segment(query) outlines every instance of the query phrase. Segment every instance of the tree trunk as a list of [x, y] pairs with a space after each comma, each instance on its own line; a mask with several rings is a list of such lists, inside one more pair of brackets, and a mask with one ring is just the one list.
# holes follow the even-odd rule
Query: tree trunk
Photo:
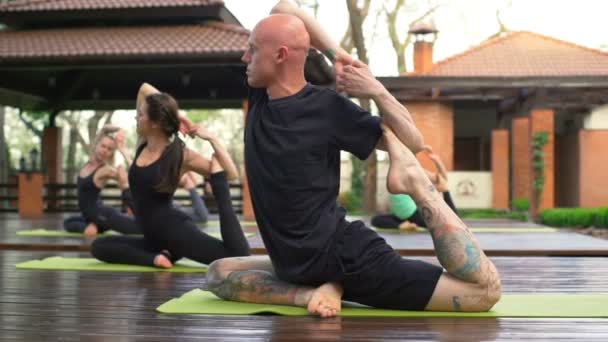
[[407, 64], [405, 56], [405, 48], [402, 49], [398, 51], [397, 52], [397, 62], [399, 75], [405, 74], [407, 71]]
[[[352, 182], [353, 190], [356, 183], [356, 178], [360, 177], [364, 177], [363, 192], [363, 208], [366, 213], [376, 212], [377, 176], [377, 156], [374, 150], [365, 162], [365, 174], [355, 174], [355, 170], [359, 169], [353, 166]], [[352, 36], [352, 42], [357, 51], [358, 59], [369, 65], [363, 32], [363, 24], [367, 10], [357, 7], [357, 0], [346, 0], [350, 18], [350, 25]], [[361, 99], [361, 107], [368, 111], [371, 111], [370, 101]], [[367, 2], [365, 7], [369, 8], [369, 2]], [[355, 156], [350, 158], [356, 159]], [[353, 164], [356, 162], [353, 159]]]

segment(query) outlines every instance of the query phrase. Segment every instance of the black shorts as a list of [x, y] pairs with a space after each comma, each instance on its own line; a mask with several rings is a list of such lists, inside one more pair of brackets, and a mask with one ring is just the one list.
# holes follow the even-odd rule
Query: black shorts
[[374, 231], [368, 228], [360, 221], [354, 221], [339, 228], [334, 239], [334, 247], [331, 253], [339, 265], [336, 280], [340, 282], [344, 289], [343, 299], [378, 308], [409, 310], [424, 310], [432, 295], [439, 279], [443, 272], [442, 268], [422, 261], [403, 258]]

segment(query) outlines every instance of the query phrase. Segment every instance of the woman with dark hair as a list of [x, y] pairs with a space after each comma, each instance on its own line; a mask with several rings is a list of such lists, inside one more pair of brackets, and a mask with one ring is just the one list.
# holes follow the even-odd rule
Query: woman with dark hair
[[105, 125], [98, 134], [89, 155], [89, 159], [79, 172], [77, 183], [77, 191], [78, 205], [82, 215], [68, 218], [63, 223], [64, 229], [70, 232], [83, 233], [87, 236], [93, 236], [108, 230], [113, 230], [125, 234], [142, 234], [133, 218], [123, 214], [111, 207], [103, 205], [100, 196], [101, 191], [111, 179], [118, 181], [123, 201], [129, 205], [131, 201], [131, 197], [125, 169], [121, 166], [117, 168], [113, 167], [114, 152], [118, 148], [128, 165], [131, 161], [125, 150], [124, 141], [124, 132], [115, 126]]
[[[249, 246], [230, 201], [228, 181], [238, 177], [237, 169], [227, 151], [220, 142], [202, 127], [194, 124], [179, 114], [178, 104], [170, 95], [160, 92], [148, 84], [143, 84], [138, 94], [137, 107], [137, 131], [141, 139], [136, 155], [129, 172], [129, 179], [133, 200], [135, 216], [143, 231], [143, 237], [115, 236], [98, 238], [92, 245], [92, 255], [104, 262], [155, 266], [169, 269], [179, 259], [184, 257], [206, 264], [220, 258], [249, 255]], [[200, 231], [190, 216], [173, 206], [172, 197], [183, 174], [192, 171], [207, 177], [210, 181], [218, 206], [222, 240], [214, 238]], [[178, 136], [179, 131], [209, 142], [214, 150], [214, 155], [210, 161], [187, 147]]]

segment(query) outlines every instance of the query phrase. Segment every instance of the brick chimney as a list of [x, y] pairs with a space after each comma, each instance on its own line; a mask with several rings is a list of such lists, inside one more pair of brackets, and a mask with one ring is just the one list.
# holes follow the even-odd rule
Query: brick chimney
[[433, 47], [436, 40], [438, 31], [433, 24], [425, 23], [419, 23], [412, 26], [409, 31], [409, 34], [414, 35], [414, 71], [417, 73], [425, 73], [431, 70], [433, 65]]

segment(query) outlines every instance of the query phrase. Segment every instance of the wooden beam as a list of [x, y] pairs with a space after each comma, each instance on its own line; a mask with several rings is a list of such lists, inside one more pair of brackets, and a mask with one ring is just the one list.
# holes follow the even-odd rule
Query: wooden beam
[[35, 94], [31, 94], [23, 92], [0, 87], [0, 104], [13, 107], [27, 110], [31, 110], [48, 103], [48, 101], [43, 97]]
[[39, 110], [50, 110], [53, 117], [58, 112], [65, 109], [65, 103], [73, 97], [74, 95], [80, 88], [86, 79], [86, 73], [80, 70], [70, 70], [63, 73], [56, 82], [55, 88], [58, 89], [58, 94], [51, 99], [48, 104], [36, 109]]

